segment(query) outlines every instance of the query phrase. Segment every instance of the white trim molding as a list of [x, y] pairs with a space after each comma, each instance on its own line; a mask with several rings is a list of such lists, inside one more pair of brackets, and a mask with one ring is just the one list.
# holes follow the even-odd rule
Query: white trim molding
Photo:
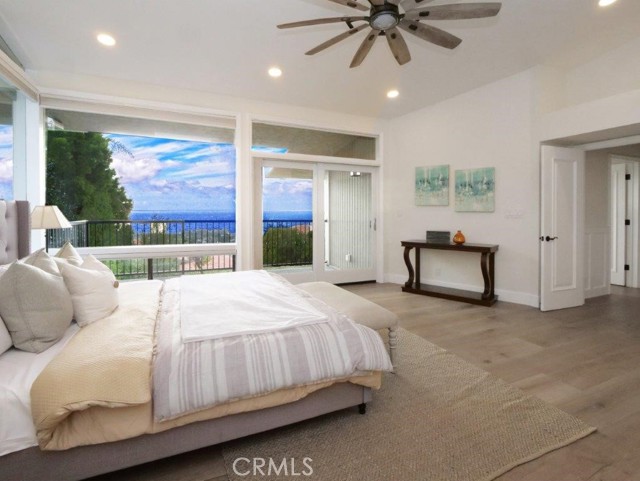
[[[147, 245], [125, 246], [95, 247], [77, 248], [79, 255], [92, 255], [99, 259], [111, 260], [145, 258], [143, 259], [161, 258], [198, 257], [212, 255], [237, 255], [237, 245], [234, 243], [225, 243], [215, 244], [209, 243], [207, 244], [186, 244], [164, 245]], [[56, 254], [52, 249], [51, 254]]]
[[39, 101], [39, 91], [35, 85], [30, 81], [23, 69], [10, 58], [7, 54], [0, 50], [0, 75], [6, 79], [10, 83], [21, 91], [32, 100]]

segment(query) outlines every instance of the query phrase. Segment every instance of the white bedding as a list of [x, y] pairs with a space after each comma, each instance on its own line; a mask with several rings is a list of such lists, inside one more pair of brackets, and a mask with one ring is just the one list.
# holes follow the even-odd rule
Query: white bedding
[[[46, 366], [64, 347], [80, 328], [73, 322], [61, 340], [41, 353], [37, 354], [18, 350], [13, 348], [0, 356], [0, 456], [9, 453], [38, 445], [31, 411], [30, 392], [32, 384]], [[139, 302], [140, 297], [150, 290], [157, 290], [161, 281], [138, 281], [121, 283], [119, 288], [120, 306], [132, 306]]]
[[79, 329], [74, 322], [67, 330], [62, 339], [46, 350], [38, 354], [22, 351], [12, 348], [0, 356], [0, 407], [1, 411], [0, 422], [0, 455], [20, 450], [37, 445], [36, 435], [31, 413], [30, 392], [31, 386], [40, 373], [52, 359], [56, 356]]
[[265, 271], [247, 271], [203, 276], [184, 276], [180, 278], [181, 303], [180, 301], [182, 342], [189, 342], [277, 331], [328, 321], [328, 316], [315, 308], [297, 291], [276, 279]]

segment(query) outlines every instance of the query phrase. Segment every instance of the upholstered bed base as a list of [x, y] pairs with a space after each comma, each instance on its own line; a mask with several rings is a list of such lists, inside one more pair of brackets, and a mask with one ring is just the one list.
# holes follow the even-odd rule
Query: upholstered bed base
[[30, 218], [29, 203], [26, 201], [0, 201], [0, 264], [7, 264], [26, 256], [30, 253]]
[[41, 451], [37, 446], [0, 457], [0, 480], [7, 481], [74, 481], [148, 462], [291, 424], [331, 412], [367, 403], [371, 398], [371, 389], [343, 381], [316, 392], [296, 402], [269, 408], [191, 424], [160, 433], [147, 435], [112, 443], [79, 447], [64, 451]]

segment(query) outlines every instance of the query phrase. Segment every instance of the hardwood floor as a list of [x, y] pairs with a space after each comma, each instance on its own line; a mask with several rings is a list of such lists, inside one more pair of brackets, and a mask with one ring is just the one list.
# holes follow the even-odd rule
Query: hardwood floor
[[[619, 481], [640, 479], [640, 289], [613, 288], [613, 295], [590, 300], [580, 308], [544, 313], [533, 308], [501, 302], [490, 308], [448, 301], [401, 292], [400, 286], [392, 284], [362, 284], [346, 288], [397, 313], [403, 327], [477, 365], [523, 390], [544, 400], [598, 428], [595, 434], [519, 467], [500, 477], [500, 481], [575, 481], [582, 480]], [[174, 481], [222, 481], [227, 480], [219, 449], [214, 447], [93, 479], [103, 481], [138, 481], [170, 479]]]

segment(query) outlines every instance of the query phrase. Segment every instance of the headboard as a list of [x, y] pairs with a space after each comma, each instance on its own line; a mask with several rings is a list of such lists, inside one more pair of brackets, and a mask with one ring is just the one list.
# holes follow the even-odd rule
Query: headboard
[[30, 218], [30, 209], [28, 201], [4, 201], [0, 200], [0, 264], [6, 264], [23, 257], [27, 256], [30, 252], [31, 225]]

